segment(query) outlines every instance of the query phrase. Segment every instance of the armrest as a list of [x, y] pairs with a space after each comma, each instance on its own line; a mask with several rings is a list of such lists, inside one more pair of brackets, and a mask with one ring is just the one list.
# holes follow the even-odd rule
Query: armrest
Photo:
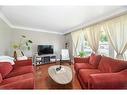
[[2, 85], [0, 85], [0, 89], [34, 89], [34, 85], [35, 87], [34, 82], [34, 78], [30, 78], [28, 79], [22, 80], [18, 80], [15, 82], [10, 83]]
[[127, 88], [127, 69], [123, 74], [123, 70], [121, 74], [121, 72], [115, 73], [107, 73], [95, 74], [91, 74], [89, 80], [88, 84], [88, 88], [93, 89], [116, 89]]
[[89, 58], [91, 57], [80, 58], [82, 57], [75, 57], [74, 59], [74, 63], [89, 63]]
[[26, 60], [23, 60], [15, 61], [15, 65], [13, 66], [21, 66], [32, 65], [32, 60], [30, 59]]

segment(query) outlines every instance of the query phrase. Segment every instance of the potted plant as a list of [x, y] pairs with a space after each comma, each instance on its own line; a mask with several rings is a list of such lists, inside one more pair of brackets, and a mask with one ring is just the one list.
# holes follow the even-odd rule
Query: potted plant
[[86, 56], [86, 53], [84, 51], [80, 51], [79, 54], [80, 57], [82, 57]]
[[[23, 57], [24, 55], [23, 49], [24, 50], [25, 49], [30, 50], [31, 49], [31, 45], [33, 42], [31, 40], [27, 39], [25, 35], [21, 35], [20, 41], [17, 43], [13, 44], [13, 48], [16, 50], [17, 48], [21, 53]], [[14, 51], [14, 56], [16, 59], [17, 54], [16, 56], [16, 51]]]

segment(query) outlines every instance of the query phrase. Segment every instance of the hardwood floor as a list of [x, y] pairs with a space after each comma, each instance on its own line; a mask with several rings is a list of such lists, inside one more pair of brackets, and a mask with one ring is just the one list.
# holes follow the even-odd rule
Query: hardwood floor
[[61, 64], [63, 65], [70, 66], [72, 68], [73, 74], [73, 78], [72, 82], [66, 85], [62, 85], [58, 84], [52, 80], [48, 74], [48, 68], [53, 65], [58, 65], [58, 63], [51, 63], [49, 64], [43, 64], [39, 66], [38, 66], [35, 68], [36, 70], [35, 78], [36, 76], [35, 81], [35, 89], [81, 89], [80, 83], [79, 82], [76, 76], [75, 75], [73, 63], [72, 65], [70, 65], [67, 63]]

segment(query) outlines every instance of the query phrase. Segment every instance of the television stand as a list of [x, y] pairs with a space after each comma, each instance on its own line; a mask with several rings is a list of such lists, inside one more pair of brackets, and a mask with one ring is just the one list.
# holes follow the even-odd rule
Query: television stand
[[36, 54], [34, 60], [36, 61], [34, 61], [36, 65], [44, 64], [49, 63], [56, 62], [57, 61], [56, 56], [56, 54], [50, 54], [40, 55]]

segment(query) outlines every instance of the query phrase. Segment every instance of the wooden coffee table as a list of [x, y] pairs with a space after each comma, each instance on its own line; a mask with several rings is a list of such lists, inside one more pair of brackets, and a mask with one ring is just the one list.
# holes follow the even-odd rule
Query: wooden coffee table
[[55, 71], [57, 70], [55, 69], [59, 67], [59, 65], [53, 65], [55, 66], [50, 66], [48, 69], [49, 76], [57, 83], [60, 84], [67, 84], [71, 82], [72, 80], [72, 71], [70, 67], [66, 66], [61, 66], [61, 69], [59, 71]]

